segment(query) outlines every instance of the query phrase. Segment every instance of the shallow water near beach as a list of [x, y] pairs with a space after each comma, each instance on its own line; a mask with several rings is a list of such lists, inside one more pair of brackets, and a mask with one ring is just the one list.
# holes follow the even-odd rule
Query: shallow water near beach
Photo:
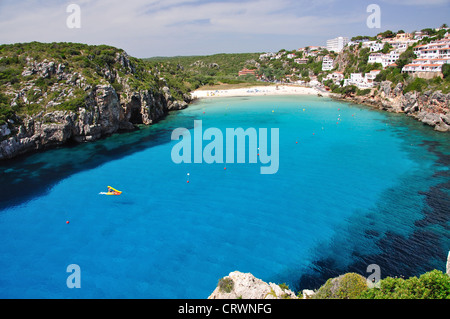
[[[375, 263], [381, 267], [381, 276], [416, 276], [433, 269], [445, 270], [445, 262], [450, 246], [450, 137], [405, 116], [371, 110], [366, 107], [310, 96], [269, 96], [204, 99], [156, 124], [132, 133], [118, 134], [97, 142], [55, 149], [0, 164], [0, 298], [207, 298], [215, 288], [219, 279], [233, 271], [249, 272], [266, 282], [287, 283], [293, 290], [317, 288], [331, 277], [351, 271], [367, 276], [367, 266]], [[194, 120], [202, 120], [203, 130], [210, 128], [279, 128], [279, 171], [271, 175], [260, 174], [261, 163], [174, 164], [171, 158], [172, 147], [179, 141], [170, 141], [174, 128], [185, 127], [193, 132]], [[66, 284], [69, 274], [66, 270], [70, 264], [79, 264], [81, 289], [69, 289]], [[108, 185], [124, 192], [119, 196], [104, 196]]]

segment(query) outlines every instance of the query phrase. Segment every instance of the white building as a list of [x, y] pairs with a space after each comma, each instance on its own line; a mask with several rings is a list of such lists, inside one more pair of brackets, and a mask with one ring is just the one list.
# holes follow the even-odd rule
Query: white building
[[335, 71], [335, 72], [328, 74], [326, 78], [323, 80], [331, 80], [336, 84], [340, 84], [340, 83], [344, 78], [344, 76], [342, 72]]
[[327, 55], [323, 57], [322, 64], [322, 71], [328, 71], [333, 69], [334, 60], [330, 57]]
[[295, 61], [293, 62], [300, 64], [307, 64], [309, 60], [308, 58], [298, 58], [293, 60]]
[[407, 48], [411, 45], [412, 45], [419, 41], [417, 40], [406, 40], [402, 41], [392, 41], [388, 43], [398, 52], [401, 53], [407, 50]]
[[376, 76], [382, 71], [380, 70], [373, 70], [368, 73], [365, 74], [365, 81], [372, 87], [375, 81]]
[[315, 50], [314, 51], [310, 51], [306, 52], [304, 56], [307, 57], [314, 57], [318, 56], [319, 52], [320, 51]]
[[426, 44], [417, 46], [414, 48], [414, 52], [418, 58], [422, 59], [423, 58], [450, 58], [450, 36], [441, 40], [436, 41]]
[[412, 61], [412, 63], [406, 65], [402, 68], [402, 72], [406, 73], [425, 72], [441, 72], [442, 70], [442, 65], [445, 64], [450, 64], [450, 58], [445, 58], [441, 59], [437, 58], [435, 59], [417, 59]]
[[381, 71], [379, 70], [373, 70], [368, 73], [366, 73], [363, 77], [362, 73], [351, 73], [350, 78], [351, 79], [344, 79], [344, 85], [342, 86], [354, 85], [358, 87], [359, 89], [363, 89], [372, 88], [375, 82], [374, 81], [376, 77]]
[[351, 79], [344, 79], [344, 85], [342, 86], [355, 85], [359, 87], [359, 84], [363, 82], [364, 77], [363, 77], [362, 73], [351, 73], [350, 78]]
[[349, 41], [348, 37], [338, 37], [333, 39], [327, 40], [327, 49], [328, 51], [341, 52], [346, 45], [347, 45]]
[[410, 73], [421, 72], [442, 72], [442, 64], [450, 64], [450, 38], [448, 35], [446, 38], [426, 44], [417, 46], [414, 48], [414, 52], [418, 58], [414, 60], [409, 64], [405, 65], [402, 69], [402, 72]]
[[276, 53], [270, 52], [262, 54], [261, 54], [259, 58], [261, 60], [271, 59], [272, 57], [276, 56]]
[[387, 54], [379, 53], [373, 53], [369, 55], [368, 62], [369, 63], [373, 64], [374, 63], [379, 63], [385, 68], [390, 65], [394, 64], [399, 58], [400, 54], [399, 53], [395, 51], [391, 51], [391, 52]]
[[420, 31], [416, 31], [413, 36], [415, 40], [421, 40], [425, 37], [427, 36], [424, 32]]
[[384, 46], [384, 43], [376, 41], [365, 41], [363, 42], [362, 43], [362, 47], [365, 48], [369, 48], [371, 52], [377, 52], [382, 50]]

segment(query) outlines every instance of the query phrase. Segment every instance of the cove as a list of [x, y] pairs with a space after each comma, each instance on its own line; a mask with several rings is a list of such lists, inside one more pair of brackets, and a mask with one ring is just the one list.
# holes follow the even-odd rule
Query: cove
[[[414, 276], [435, 268], [442, 269], [450, 246], [449, 230], [450, 138], [402, 115], [384, 113], [364, 107], [311, 96], [276, 96], [202, 100], [154, 125], [137, 132], [117, 135], [101, 141], [48, 151], [0, 164], [2, 191], [0, 195], [0, 298], [208, 298], [220, 279], [233, 271], [249, 272], [265, 281], [288, 284], [292, 290], [316, 288], [332, 276], [351, 271], [366, 275], [367, 265], [380, 265], [381, 276]], [[227, 170], [222, 163], [203, 164], [173, 163], [170, 153], [177, 141], [170, 140], [173, 130], [182, 126], [193, 134], [193, 120], [202, 120], [204, 127], [215, 127], [225, 132], [227, 128], [279, 128], [279, 168], [277, 174], [260, 174], [260, 167], [251, 163], [227, 163]], [[80, 266], [80, 288], [69, 289], [67, 267], [73, 264]], [[124, 192], [121, 196], [99, 196], [108, 184]]]

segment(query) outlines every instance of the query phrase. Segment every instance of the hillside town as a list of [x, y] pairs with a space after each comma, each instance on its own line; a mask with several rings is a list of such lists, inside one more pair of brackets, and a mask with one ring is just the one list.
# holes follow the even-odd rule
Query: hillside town
[[[262, 81], [281, 83], [288, 83], [313, 86], [321, 86], [331, 81], [335, 85], [342, 87], [353, 85], [360, 89], [366, 89], [374, 87], [377, 83], [376, 78], [382, 71], [391, 68], [396, 68], [411, 76], [426, 79], [430, 79], [438, 76], [442, 78], [442, 68], [444, 64], [450, 64], [450, 30], [445, 23], [439, 28], [416, 31], [408, 33], [401, 30], [396, 33], [389, 30], [379, 34], [375, 37], [363, 36], [358, 36], [351, 38], [341, 36], [327, 41], [325, 46], [309, 46], [290, 51], [284, 50], [264, 53], [259, 56], [259, 61], [253, 65], [240, 71], [239, 76], [251, 75]], [[350, 68], [346, 68], [343, 62], [344, 56], [350, 52], [364, 53], [364, 61], [358, 61], [368, 65], [366, 72], [349, 72]], [[408, 56], [407, 64], [398, 65], [398, 60], [405, 61], [400, 57]], [[282, 68], [284, 72], [273, 75], [272, 68]]]

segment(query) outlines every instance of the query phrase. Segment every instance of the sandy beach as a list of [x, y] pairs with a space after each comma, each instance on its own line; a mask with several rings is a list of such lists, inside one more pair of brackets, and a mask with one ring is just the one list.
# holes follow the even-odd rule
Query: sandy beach
[[322, 96], [326, 96], [329, 94], [327, 92], [323, 92], [314, 88], [295, 86], [278, 85], [280, 86], [259, 86], [244, 88], [233, 89], [215, 90], [198, 90], [191, 92], [192, 98], [205, 98], [224, 97], [247, 96], [253, 96], [276, 95], [316, 95], [321, 94]]

